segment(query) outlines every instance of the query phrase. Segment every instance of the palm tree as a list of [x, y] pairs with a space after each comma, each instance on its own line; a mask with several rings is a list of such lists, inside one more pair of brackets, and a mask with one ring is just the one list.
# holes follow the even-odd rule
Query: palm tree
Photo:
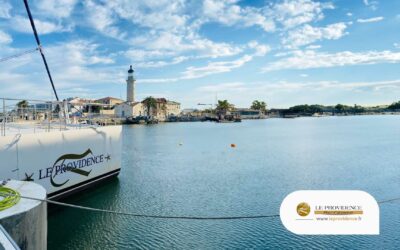
[[226, 100], [218, 100], [218, 103], [216, 108], [219, 112], [220, 111], [226, 112], [231, 110], [235, 107]]
[[147, 114], [147, 116], [150, 117], [151, 115], [150, 116], [151, 112], [151, 109], [156, 109], [157, 107], [157, 100], [151, 96], [150, 96], [146, 98], [141, 102], [146, 106]]
[[27, 102], [29, 101], [23, 100], [17, 103], [17, 105], [18, 108], [24, 108], [28, 107], [29, 103]]
[[250, 108], [255, 110], [259, 110], [260, 111], [265, 112], [267, 108], [267, 104], [263, 101], [260, 101], [257, 100], [253, 101], [253, 102]]
[[24, 113], [26, 108], [30, 105], [29, 104], [28, 101], [24, 100], [21, 101], [16, 104], [18, 112], [19, 113]]
[[231, 112], [234, 108], [234, 105], [230, 104], [227, 100], [218, 100], [218, 102], [216, 108], [216, 112], [218, 119], [222, 120], [225, 119], [226, 116], [230, 114], [230, 110]]

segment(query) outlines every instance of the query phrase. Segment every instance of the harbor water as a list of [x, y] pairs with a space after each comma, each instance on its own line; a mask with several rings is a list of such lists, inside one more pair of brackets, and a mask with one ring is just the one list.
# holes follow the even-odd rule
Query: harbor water
[[[179, 123], [170, 123], [147, 126], [137, 125], [123, 127], [122, 173], [115, 180], [67, 199], [69, 203], [93, 207], [141, 214], [183, 216], [229, 216], [278, 214], [280, 205], [284, 197], [295, 190], [316, 189], [364, 190], [380, 200], [400, 197], [400, 116], [363, 116], [250, 120], [239, 123], [220, 124], [207, 122]], [[400, 241], [400, 201], [380, 204], [381, 232], [379, 236], [301, 236], [288, 232], [281, 223], [279, 217], [257, 219], [197, 221], [172, 219], [149, 219], [84, 211], [71, 208], [54, 209], [48, 216], [48, 249], [253, 249], [300, 248], [397, 249]]]

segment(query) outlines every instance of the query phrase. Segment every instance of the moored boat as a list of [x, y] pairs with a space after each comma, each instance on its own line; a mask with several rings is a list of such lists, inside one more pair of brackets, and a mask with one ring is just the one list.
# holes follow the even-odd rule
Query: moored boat
[[46, 188], [49, 198], [58, 199], [74, 193], [118, 175], [121, 167], [121, 126], [93, 126], [80, 124], [75, 126], [52, 121], [21, 121], [12, 116], [10, 110], [4, 118], [1, 126], [0, 147], [0, 158], [2, 162], [0, 169], [0, 176], [2, 180], [11, 179], [36, 182]]

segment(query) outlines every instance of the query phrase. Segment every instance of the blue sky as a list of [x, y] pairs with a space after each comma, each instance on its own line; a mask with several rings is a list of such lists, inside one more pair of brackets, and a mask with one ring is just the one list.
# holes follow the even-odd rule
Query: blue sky
[[[370, 105], [391, 103], [400, 99], [400, 1], [368, 0], [338, 0], [324, 1], [302, 0], [253, 1], [225, 0], [111, 0], [30, 0], [30, 4], [55, 83], [61, 98], [76, 96], [91, 98], [110, 96], [125, 98], [125, 77], [130, 64], [134, 65], [137, 80], [136, 99], [142, 99], [147, 96], [163, 97], [180, 102], [184, 108], [196, 108], [198, 103], [213, 103], [216, 99], [226, 99], [240, 107], [248, 107], [254, 99], [266, 101], [269, 107], [287, 107], [297, 104], [334, 104], [338, 103]], [[34, 53], [0, 64], [0, 96], [8, 97], [54, 99], [39, 53]], [[35, 43], [22, 1], [10, 0], [0, 0], [0, 58], [34, 48]]]

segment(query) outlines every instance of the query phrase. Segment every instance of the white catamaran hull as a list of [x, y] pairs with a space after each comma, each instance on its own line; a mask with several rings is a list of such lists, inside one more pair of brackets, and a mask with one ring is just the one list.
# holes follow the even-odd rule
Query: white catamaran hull
[[110, 127], [88, 128], [77, 130], [47, 132], [31, 134], [19, 134], [0, 137], [0, 179], [4, 180], [11, 179], [33, 181], [41, 185], [46, 188], [49, 198], [57, 199], [90, 186], [96, 183], [117, 175], [119, 174], [121, 163], [121, 126], [108, 126]]

